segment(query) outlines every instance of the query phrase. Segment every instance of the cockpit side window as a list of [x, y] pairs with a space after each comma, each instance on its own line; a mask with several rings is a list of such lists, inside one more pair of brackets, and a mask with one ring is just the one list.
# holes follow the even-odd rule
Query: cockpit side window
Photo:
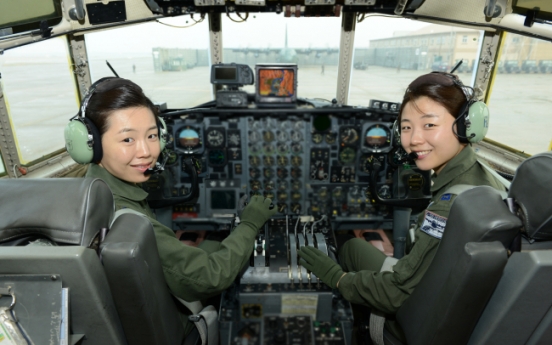
[[552, 69], [552, 47], [550, 42], [520, 35], [508, 33], [503, 37], [499, 61], [495, 68], [495, 76], [490, 98], [487, 102], [491, 116], [487, 138], [491, 139], [531, 155], [551, 149], [551, 138], [550, 129], [552, 125], [552, 119], [549, 114], [552, 98], [549, 92]]
[[2, 157], [1, 156], [0, 154], [0, 176], [2, 176], [6, 174], [5, 168]]
[[9, 116], [12, 126], [20, 160], [22, 164], [28, 164], [63, 149], [65, 144], [63, 132], [69, 118], [76, 114], [78, 110], [78, 102], [76, 85], [72, 72], [66, 38], [59, 37], [5, 51], [0, 57], [0, 69], [2, 73], [2, 86]]

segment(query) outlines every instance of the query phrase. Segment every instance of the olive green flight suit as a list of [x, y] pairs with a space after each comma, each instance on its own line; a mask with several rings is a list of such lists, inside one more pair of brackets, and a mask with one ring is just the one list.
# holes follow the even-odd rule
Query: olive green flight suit
[[[85, 176], [99, 178], [105, 181], [113, 193], [117, 210], [124, 208], [128, 208], [146, 215], [153, 225], [154, 231], [165, 279], [172, 293], [186, 301], [204, 300], [208, 298], [219, 294], [230, 286], [248, 261], [253, 250], [253, 245], [257, 232], [244, 224], [237, 226], [226, 239], [220, 242], [206, 240], [197, 248], [185, 245], [176, 238], [174, 231], [157, 221], [146, 201], [147, 193], [138, 185], [120, 180], [112, 175], [105, 169], [96, 164], [91, 164]], [[187, 334], [194, 328], [194, 324], [188, 321], [187, 315], [182, 314], [181, 318]]]
[[[349, 272], [339, 281], [339, 290], [346, 299], [353, 303], [369, 306], [393, 316], [419, 283], [435, 256], [451, 207], [456, 195], [445, 193], [452, 186], [462, 184], [479, 186], [487, 185], [500, 190], [505, 190], [504, 186], [482, 166], [477, 162], [475, 153], [470, 146], [466, 146], [460, 153], [448, 162], [439, 175], [433, 174], [431, 190], [432, 196], [430, 203], [426, 210], [419, 215], [415, 233], [415, 241], [409, 253], [399, 260], [390, 272], [379, 272], [386, 256], [369, 243], [359, 239], [351, 239], [342, 246], [339, 253], [340, 262], [344, 270]], [[403, 338], [400, 330], [394, 322], [386, 322], [387, 327], [396, 337]]]

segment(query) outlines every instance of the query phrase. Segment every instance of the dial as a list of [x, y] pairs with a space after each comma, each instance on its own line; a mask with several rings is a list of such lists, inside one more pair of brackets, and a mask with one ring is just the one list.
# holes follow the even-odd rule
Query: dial
[[358, 131], [356, 128], [352, 127], [346, 127], [341, 129], [340, 134], [340, 140], [341, 144], [346, 145], [354, 145], [358, 142], [359, 136]]
[[356, 156], [356, 152], [353, 148], [349, 147], [346, 147], [340, 151], [339, 154], [339, 159], [342, 164], [350, 164], [354, 162]]
[[320, 144], [323, 140], [323, 135], [320, 133], [314, 133], [312, 136], [312, 141], [316, 144]]
[[289, 140], [289, 136], [287, 132], [283, 131], [278, 131], [276, 135], [277, 141], [280, 142], [287, 142]]
[[283, 191], [287, 191], [288, 189], [288, 185], [287, 181], [283, 180], [282, 180], [278, 182], [278, 190]]
[[226, 163], [226, 152], [223, 150], [210, 150], [209, 153], [208, 157], [209, 163], [211, 166], [224, 166]]
[[275, 185], [274, 181], [270, 180], [265, 180], [264, 182], [265, 190], [269, 191], [274, 190], [275, 186]]
[[255, 191], [260, 190], [261, 186], [261, 182], [258, 180], [251, 180], [250, 182], [251, 190]]
[[294, 191], [293, 193], [292, 191], [291, 198], [293, 201], [297, 201], [301, 200], [302, 195], [301, 194], [300, 192], [296, 191]]
[[270, 199], [273, 200], [274, 200], [274, 193], [272, 191], [268, 191], [264, 193], [264, 195], [265, 197]]
[[284, 156], [277, 156], [277, 162], [278, 166], [283, 167], [287, 166], [289, 162], [288, 159], [288, 157]]
[[300, 213], [301, 209], [301, 204], [297, 203], [293, 203], [291, 206], [291, 211], [296, 214], [299, 213]]
[[326, 143], [330, 144], [334, 144], [336, 141], [337, 134], [335, 133], [328, 133], [325, 135], [325, 139]]
[[302, 186], [300, 181], [293, 181], [291, 187], [291, 188], [293, 191], [297, 191], [301, 189]]
[[288, 170], [285, 168], [280, 167], [280, 168], [277, 169], [277, 174], [278, 178], [283, 179], [287, 178], [288, 174]]
[[274, 148], [273, 144], [267, 143], [263, 143], [263, 149], [264, 153], [270, 155], [274, 153], [275, 152], [275, 148]]
[[248, 144], [249, 148], [249, 153], [253, 154], [257, 154], [261, 152], [261, 145], [258, 143], [250, 143]]
[[266, 166], [273, 166], [275, 163], [275, 158], [272, 156], [264, 156], [263, 159], [263, 164]]
[[283, 121], [279, 124], [279, 127], [284, 130], [292, 128], [291, 127], [291, 125], [289, 121], [285, 120]]
[[293, 144], [291, 148], [292, 152], [292, 153], [297, 154], [301, 154], [302, 152], [302, 146], [299, 144]]
[[178, 157], [177, 153], [171, 150], [167, 149], [166, 149], [164, 153], [164, 154], [168, 155], [166, 166], [170, 166], [174, 164], [178, 161]]
[[278, 206], [278, 212], [281, 213], [286, 213], [287, 209], [287, 205], [284, 203], [278, 203], [277, 208]]
[[304, 128], [305, 125], [303, 121], [299, 120], [300, 121], [297, 121], [294, 125], [295, 128], [300, 130]]
[[255, 167], [259, 166], [261, 161], [259, 157], [257, 156], [249, 156], [249, 162], [250, 166]]
[[193, 148], [198, 146], [202, 143], [200, 143], [199, 135], [197, 131], [193, 129], [188, 127], [180, 131], [178, 135], [178, 142], [181, 147], [189, 148]]
[[274, 133], [271, 131], [263, 131], [263, 140], [266, 142], [270, 142], [274, 141], [275, 137]]
[[261, 138], [261, 136], [259, 132], [255, 131], [250, 131], [249, 134], [249, 141], [250, 143], [254, 143], [258, 142]]
[[388, 199], [391, 197], [391, 193], [390, 188], [388, 185], [383, 185], [378, 188], [377, 192], [380, 197], [384, 199]]
[[296, 179], [301, 178], [302, 174], [302, 173], [301, 169], [297, 168], [292, 168], [291, 171], [291, 177]]
[[296, 167], [301, 166], [302, 162], [302, 158], [298, 156], [293, 156], [291, 159], [291, 164]]
[[257, 168], [250, 168], [249, 171], [249, 176], [253, 179], [258, 179], [260, 177], [261, 173], [259, 169]]
[[257, 129], [261, 129], [262, 127], [262, 123], [260, 121], [253, 119], [255, 118], [250, 118], [248, 121], [249, 127], [252, 128]]
[[271, 169], [265, 168], [263, 171], [263, 176], [268, 179], [272, 178], [274, 175], [274, 171]]
[[377, 149], [378, 148], [386, 147], [390, 145], [390, 141], [391, 133], [389, 128], [385, 126], [377, 124], [369, 128], [368, 129], [365, 136], [365, 140], [366, 146]]
[[240, 145], [240, 140], [241, 142], [240, 135], [236, 133], [230, 133], [228, 137], [228, 142], [230, 146], [236, 146], [236, 147]]
[[303, 134], [301, 132], [297, 131], [291, 131], [291, 140], [294, 142], [301, 142], [303, 139]]
[[290, 149], [288, 144], [286, 143], [279, 143], [277, 146], [277, 151], [282, 154], [288, 153]]
[[222, 131], [218, 129], [210, 129], [212, 130], [208, 130], [206, 135], [207, 137], [207, 143], [208, 143], [210, 147], [221, 147], [224, 143], [224, 135]]

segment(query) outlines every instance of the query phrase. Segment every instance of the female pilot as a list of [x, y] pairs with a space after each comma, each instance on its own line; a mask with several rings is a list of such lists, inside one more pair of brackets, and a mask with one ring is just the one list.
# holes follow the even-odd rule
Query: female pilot
[[[431, 203], [419, 216], [415, 233], [415, 241], [408, 254], [396, 262], [390, 272], [380, 272], [386, 256], [368, 242], [358, 239], [350, 239], [340, 248], [339, 257], [342, 267], [319, 251], [310, 247], [303, 247], [299, 252], [301, 263], [332, 288], [338, 288], [344, 297], [352, 303], [369, 306], [389, 315], [393, 315], [413, 291], [428, 268], [438, 248], [455, 195], [445, 192], [451, 187], [458, 184], [477, 185], [487, 185], [503, 191], [504, 186], [477, 162], [475, 153], [469, 144], [471, 136], [462, 133], [460, 115], [464, 114], [471, 102], [467, 102], [472, 96], [472, 90], [465, 87], [454, 75], [435, 72], [418, 77], [411, 83], [405, 93], [398, 117], [401, 145], [407, 153], [417, 156], [416, 165], [420, 170], [432, 170]], [[405, 340], [397, 323], [387, 321], [386, 326], [397, 338]]]
[[[94, 148], [94, 156], [85, 176], [100, 178], [106, 182], [114, 194], [116, 209], [128, 208], [146, 215], [153, 225], [155, 235], [166, 282], [174, 295], [186, 301], [204, 300], [220, 293], [231, 285], [242, 268], [248, 261], [253, 249], [254, 240], [261, 226], [276, 212], [276, 208], [270, 209], [271, 200], [256, 196], [252, 198], [241, 214], [241, 222], [223, 242], [203, 241], [199, 248], [187, 246], [179, 241], [172, 230], [157, 221], [146, 200], [148, 194], [140, 187], [140, 183], [147, 181], [150, 176], [146, 171], [154, 166], [161, 151], [157, 113], [157, 109], [145, 95], [140, 87], [131, 81], [119, 78], [104, 78], [95, 83], [83, 101], [83, 106], [78, 117], [99, 134], [102, 144]], [[187, 335], [195, 326], [183, 315], [182, 319], [185, 325]], [[66, 129], [66, 142], [70, 142], [67, 137]], [[66, 145], [70, 153], [70, 145]]]

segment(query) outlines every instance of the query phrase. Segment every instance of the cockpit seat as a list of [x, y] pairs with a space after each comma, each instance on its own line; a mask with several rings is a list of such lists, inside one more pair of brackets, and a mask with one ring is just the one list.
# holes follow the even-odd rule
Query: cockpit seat
[[[158, 344], [179, 345], [184, 343], [184, 331], [176, 305], [165, 283], [151, 223], [146, 218], [133, 214], [122, 214], [111, 224], [114, 214], [113, 196], [107, 185], [100, 179], [81, 178], [0, 180], [0, 285], [9, 280], [9, 275], [22, 274], [60, 274], [63, 287], [69, 287], [70, 327], [73, 334], [85, 335], [85, 344]], [[37, 245], [37, 239], [54, 245]], [[102, 242], [103, 233], [111, 226]], [[101, 242], [100, 250], [94, 247]]]
[[496, 288], [471, 337], [469, 344], [543, 344], [552, 342], [552, 296], [550, 289], [552, 282], [552, 152], [546, 152], [529, 157], [518, 167], [509, 192], [509, 200], [523, 224], [522, 231], [524, 239], [520, 252], [514, 252], [509, 259], [502, 278]]
[[[440, 246], [430, 267], [415, 290], [399, 310], [396, 317], [404, 332], [408, 345], [455, 344], [466, 344], [486, 304], [502, 275], [503, 270], [507, 262], [507, 249], [518, 232], [521, 226], [519, 218], [512, 214], [499, 192], [489, 186], [479, 186], [464, 192], [457, 196], [451, 210]], [[384, 332], [384, 344], [402, 344], [391, 336], [388, 332]]]
[[[0, 179], [0, 286], [4, 287], [13, 283], [13, 275], [59, 275], [63, 287], [69, 287], [70, 327], [73, 337], [84, 336], [87, 344], [126, 344], [124, 334], [103, 268], [95, 250], [90, 248], [102, 228], [108, 228], [114, 212], [113, 196], [110, 190], [102, 180], [94, 179]], [[17, 308], [22, 306], [28, 296], [22, 296], [21, 290], [15, 289], [14, 293], [18, 301], [15, 306], [17, 315]], [[36, 241], [42, 241], [50, 245], [37, 245]], [[22, 324], [28, 329], [35, 326]], [[30, 296], [27, 303], [34, 303]], [[41, 343], [35, 336], [34, 343]]]

